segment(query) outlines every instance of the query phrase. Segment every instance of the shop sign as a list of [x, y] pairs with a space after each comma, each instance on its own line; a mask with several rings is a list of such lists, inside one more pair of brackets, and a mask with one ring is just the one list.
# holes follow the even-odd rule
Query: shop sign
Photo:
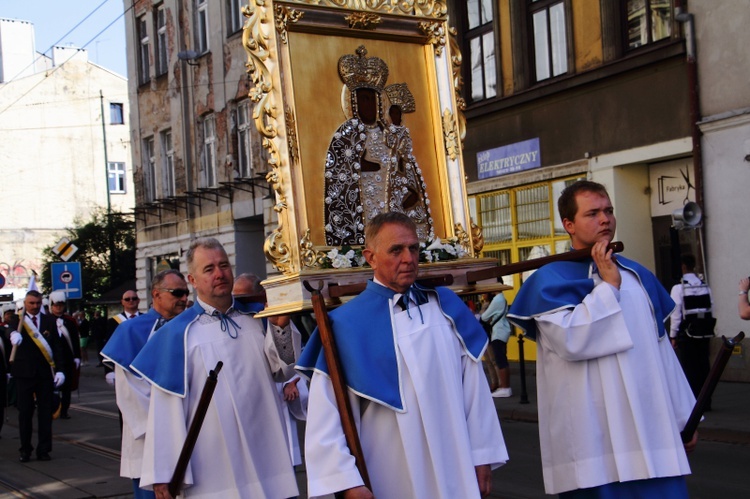
[[537, 168], [541, 166], [540, 143], [539, 138], [532, 139], [508, 145], [477, 153], [478, 178], [483, 179], [515, 173], [521, 171]]

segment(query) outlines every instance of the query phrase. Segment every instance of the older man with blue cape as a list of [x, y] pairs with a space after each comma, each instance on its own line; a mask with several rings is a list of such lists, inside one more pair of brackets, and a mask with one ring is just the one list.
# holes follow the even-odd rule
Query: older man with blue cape
[[305, 445], [309, 497], [344, 491], [344, 497], [379, 498], [413, 497], [478, 499], [481, 494], [488, 494], [491, 484], [491, 470], [505, 463], [508, 459], [498, 419], [480, 359], [487, 344], [486, 334], [466, 305], [448, 288], [427, 289], [414, 284], [417, 273], [419, 243], [414, 222], [402, 213], [392, 212], [373, 217], [366, 231], [367, 246], [363, 254], [376, 274], [363, 293], [329, 315], [349, 387], [349, 395], [372, 488], [366, 489], [346, 444], [317, 331], [313, 334], [298, 363], [298, 369], [311, 378]]

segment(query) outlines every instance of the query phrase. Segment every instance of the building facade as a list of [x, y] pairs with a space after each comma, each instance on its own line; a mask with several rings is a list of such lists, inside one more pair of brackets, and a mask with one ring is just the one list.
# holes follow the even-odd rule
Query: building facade
[[[739, 0], [717, 2], [701, 1], [689, 1], [688, 10], [692, 17], [695, 45], [694, 61], [697, 76], [699, 113], [697, 117], [700, 131], [703, 172], [707, 276], [712, 286], [714, 305], [718, 319], [717, 332], [731, 338], [748, 326], [737, 316], [737, 281], [750, 274], [744, 248], [750, 237], [747, 232], [746, 201], [750, 183], [750, 87], [747, 83], [750, 79], [750, 64], [746, 56], [746, 48], [750, 42], [750, 33], [741, 28], [750, 20], [746, 2]], [[750, 357], [741, 345], [730, 359], [727, 369], [738, 379], [750, 382]]]
[[[713, 286], [729, 282], [724, 300], [717, 300], [717, 335], [734, 336], [738, 330], [735, 292], [740, 256], [723, 250], [737, 234], [730, 221], [740, 222], [740, 190], [747, 185], [748, 125], [748, 66], [742, 53], [748, 37], [731, 35], [728, 27], [748, 18], [739, 1], [726, 3], [717, 11], [714, 2], [667, 0], [463, 0], [450, 4], [463, 56], [463, 77], [467, 124], [464, 154], [472, 214], [485, 233], [484, 254], [508, 263], [565, 251], [570, 247], [555, 204], [561, 190], [573, 180], [587, 178], [607, 185], [618, 217], [616, 239], [625, 242], [625, 254], [651, 268], [668, 289], [679, 280], [679, 254], [693, 251]], [[683, 213], [686, 202], [697, 202], [706, 215], [698, 226], [675, 231], [672, 214]], [[739, 351], [726, 375], [733, 379], [748, 379], [745, 353]], [[525, 276], [519, 274], [506, 284], [520, 285]]]
[[25, 21], [0, 19], [0, 169], [3, 175], [2, 199], [3, 215], [0, 221], [0, 271], [6, 278], [8, 288], [26, 288], [32, 272], [41, 272], [43, 249], [54, 244], [78, 221], [87, 221], [96, 209], [130, 212], [135, 207], [129, 129], [125, 124], [129, 113], [126, 78], [90, 62], [85, 50], [68, 47], [54, 47], [49, 56], [35, 52], [34, 25]]
[[194, 238], [206, 236], [216, 237], [224, 244], [237, 273], [252, 272], [265, 278], [267, 270], [263, 250], [265, 224], [273, 221], [269, 188], [265, 178], [267, 169], [252, 115], [253, 104], [248, 95], [251, 87], [246, 70], [246, 53], [242, 45], [243, 6], [247, 3], [239, 0], [126, 1], [126, 26], [131, 107], [131, 129], [136, 183], [138, 188], [136, 203], [137, 251], [137, 288], [144, 291], [153, 275], [161, 268], [186, 266], [182, 255]]

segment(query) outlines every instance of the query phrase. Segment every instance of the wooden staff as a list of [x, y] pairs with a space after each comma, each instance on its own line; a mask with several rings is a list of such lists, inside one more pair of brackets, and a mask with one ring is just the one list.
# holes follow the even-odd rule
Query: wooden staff
[[[491, 268], [467, 272], [467, 282], [470, 284], [475, 284], [479, 281], [492, 278], [496, 278], [509, 275], [537, 269], [549, 263], [564, 261], [576, 261], [585, 259], [591, 257], [591, 248], [575, 250], [543, 257]], [[621, 242], [611, 242], [607, 248], [615, 253], [624, 251], [624, 244]]]
[[177, 497], [180, 492], [187, 468], [210, 403], [217, 383], [218, 374], [224, 363], [219, 361], [214, 370], [210, 371], [203, 389], [195, 414], [191, 423], [176, 466], [171, 479], [168, 485], [168, 491], [172, 497]]
[[356, 465], [365, 486], [372, 491], [360, 441], [358, 435], [349, 398], [344, 373], [340, 361], [323, 297], [321, 293], [322, 286], [316, 289], [311, 286], [306, 280], [303, 284], [311, 294], [311, 299], [328, 369], [328, 373], [332, 383], [342, 427], [348, 447], [355, 460]]
[[708, 376], [702, 387], [695, 405], [687, 422], [681, 433], [681, 438], [684, 443], [690, 442], [695, 432], [722, 374], [735, 346], [741, 342], [745, 335], [742, 331], [736, 336], [729, 340], [722, 335], [722, 346], [712, 366]]
[[[25, 318], [25, 307], [21, 309], [21, 310], [18, 316], [18, 321], [17, 332], [22, 333], [23, 322]], [[16, 355], [18, 345], [13, 344], [9, 358], [9, 363], [13, 363]], [[54, 378], [54, 372], [53, 375]]]

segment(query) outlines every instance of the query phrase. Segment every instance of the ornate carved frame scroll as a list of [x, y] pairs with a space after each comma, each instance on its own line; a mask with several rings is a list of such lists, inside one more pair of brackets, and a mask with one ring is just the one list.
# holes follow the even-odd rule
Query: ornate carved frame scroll
[[344, 118], [342, 84], [336, 73], [337, 57], [352, 53], [358, 45], [366, 45], [370, 55], [381, 57], [388, 63], [393, 78], [389, 83], [406, 81], [417, 95], [417, 115], [405, 118], [412, 131], [415, 154], [428, 182], [436, 235], [442, 238], [458, 238], [472, 256], [476, 254], [478, 234], [472, 228], [467, 205], [461, 145], [465, 128], [463, 114], [464, 103], [460, 96], [460, 54], [447, 21], [446, 0], [250, 0], [243, 12], [247, 18], [243, 35], [243, 44], [247, 53], [247, 72], [252, 82], [250, 97], [255, 104], [253, 118], [268, 157], [269, 171], [267, 178], [275, 194], [278, 225], [267, 237], [264, 248], [268, 260], [281, 274], [266, 281], [266, 288], [284, 288], [277, 297], [286, 301], [288, 310], [297, 309], [303, 296], [289, 287], [291, 282], [332, 272], [320, 269], [320, 262], [329, 249], [322, 234], [323, 172], [326, 148], [336, 127]]

